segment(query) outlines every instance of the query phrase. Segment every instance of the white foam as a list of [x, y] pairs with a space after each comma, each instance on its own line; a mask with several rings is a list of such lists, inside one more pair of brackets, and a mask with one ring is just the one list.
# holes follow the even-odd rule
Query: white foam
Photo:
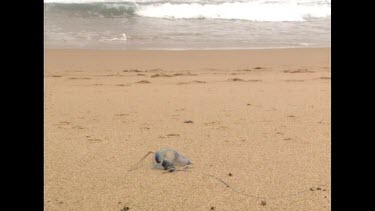
[[122, 36], [111, 38], [105, 38], [105, 37], [98, 40], [101, 41], [127, 41], [128, 38], [126, 34], [124, 33], [122, 34], [120, 35]]
[[44, 0], [44, 3], [97, 3], [114, 2], [129, 2], [129, 0]]
[[291, 3], [312, 4], [319, 4], [326, 3], [330, 4], [332, 0], [44, 0], [44, 3], [119, 3], [126, 2], [147, 3], [158, 2], [173, 3], [171, 2], [178, 3], [176, 2], [183, 3], [196, 3], [215, 4], [227, 2], [229, 3], [240, 2], [244, 3], [249, 2], [270, 3]]
[[215, 0], [183, 0], [179, 1], [155, 0], [45, 0], [45, 3], [87, 3], [100, 2], [104, 3], [109, 7], [114, 7], [117, 5], [108, 3], [121, 3], [128, 2], [135, 7], [135, 14], [139, 16], [157, 18], [182, 19], [198, 19], [202, 18], [209, 19], [232, 19], [258, 21], [303, 21], [310, 17], [317, 18], [321, 18], [330, 17], [331, 11], [330, 1], [324, 0]]
[[331, 13], [331, 9], [329, 5], [314, 5], [310, 6], [287, 3], [264, 3], [255, 1], [245, 3], [241, 2], [216, 4], [200, 4], [196, 3], [184, 4], [174, 4], [168, 3], [148, 5], [141, 5], [136, 13], [139, 16], [159, 18], [172, 18], [181, 19], [179, 18], [192, 19], [204, 18], [211, 19], [233, 19], [259, 21], [303, 21], [308, 17], [315, 17], [320, 18], [329, 17]]
[[[44, 0], [44, 3], [146, 3], [159, 2], [166, 1], [164, 2], [169, 2], [169, 0]], [[203, 1], [210, 2], [214, 2], [218, 0], [184, 0], [184, 2], [199, 2]], [[247, 0], [237, 0], [240, 1], [249, 1]], [[179, 0], [174, 0], [175, 2], [179, 2]], [[226, 0], [221, 0], [224, 1]]]

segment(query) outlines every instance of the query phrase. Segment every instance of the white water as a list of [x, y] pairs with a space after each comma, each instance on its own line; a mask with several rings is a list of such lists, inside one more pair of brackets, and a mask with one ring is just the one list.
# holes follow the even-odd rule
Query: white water
[[126, 49], [204, 49], [232, 48], [269, 48], [292, 47], [315, 47], [330, 46], [330, 24], [331, 8], [330, 1], [320, 0], [93, 0], [45, 0], [45, 41], [47, 47], [62, 48], [103, 48]]
[[133, 6], [135, 11], [135, 15], [144, 17], [178, 19], [232, 19], [258, 21], [303, 21], [309, 18], [323, 18], [330, 17], [331, 13], [330, 4], [320, 1], [312, 0], [296, 1], [290, 0], [286, 1], [244, 0], [230, 0], [224, 1], [202, 0], [177, 1], [143, 0], [126, 1], [124, 0], [95, 0], [48, 0], [44, 2], [75, 3], [88, 3], [97, 2], [106, 3], [105, 5], [109, 8], [115, 8], [119, 9], [124, 8], [124, 4], [113, 4], [113, 2], [120, 3], [130, 3], [130, 6]]
[[330, 7], [327, 5], [315, 5], [311, 6], [288, 3], [267, 4], [256, 2], [250, 2], [246, 3], [240, 2], [234, 3], [206, 4], [190, 3], [192, 4], [175, 4], [167, 3], [152, 5], [140, 6], [139, 10], [136, 11], [136, 14], [144, 17], [165, 18], [185, 18], [190, 19], [195, 18], [224, 19], [236, 19], [240, 20], [263, 21], [303, 21], [307, 18], [313, 17], [316, 18], [324, 18], [330, 16]]

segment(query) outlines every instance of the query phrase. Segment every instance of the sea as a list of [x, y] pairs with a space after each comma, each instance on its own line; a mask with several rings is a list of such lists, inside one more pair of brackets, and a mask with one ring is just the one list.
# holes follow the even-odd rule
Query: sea
[[331, 0], [325, 0], [44, 0], [44, 46], [48, 49], [103, 49], [126, 50], [184, 50], [197, 49], [250, 49], [330, 47], [331, 43]]

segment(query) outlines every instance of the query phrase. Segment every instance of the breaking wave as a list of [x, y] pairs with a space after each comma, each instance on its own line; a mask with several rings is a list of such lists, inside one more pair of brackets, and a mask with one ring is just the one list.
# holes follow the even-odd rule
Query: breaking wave
[[79, 0], [47, 0], [45, 3], [45, 12], [68, 12], [74, 15], [111, 17], [132, 16], [137, 16], [155, 18], [178, 19], [232, 19], [254, 21], [271, 21], [275, 22], [282, 21], [304, 21], [310, 18], [326, 18], [331, 16], [331, 7], [330, 2], [313, 0], [297, 1], [276, 1], [254, 0], [219, 1], [207, 0], [173, 1], [147, 0], [136, 0], [132, 1], [118, 0], [105, 1]]

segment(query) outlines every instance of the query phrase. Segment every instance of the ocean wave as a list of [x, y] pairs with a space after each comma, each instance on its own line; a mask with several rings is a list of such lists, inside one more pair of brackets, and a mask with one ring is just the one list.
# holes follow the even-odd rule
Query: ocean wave
[[331, 8], [330, 4], [323, 1], [314, 1], [310, 0], [302, 4], [295, 1], [265, 1], [261, 0], [224, 2], [220, 3], [202, 3], [202, 0], [188, 1], [190, 3], [176, 2], [165, 2], [153, 0], [123, 1], [119, 1], [111, 0], [111, 2], [105, 1], [93, 3], [88, 3], [90, 0], [79, 0], [62, 1], [59, 3], [49, 3], [45, 5], [45, 10], [51, 12], [63, 11], [68, 12], [72, 12], [76, 15], [97, 15], [106, 17], [123, 16], [137, 16], [154, 18], [177, 19], [231, 19], [255, 21], [304, 21], [310, 18], [326, 18], [331, 16]]
[[331, 0], [44, 0], [44, 3], [77, 3], [75, 4], [84, 3], [132, 3], [130, 2], [137, 3], [156, 3], [154, 2], [161, 3], [197, 3], [214, 4], [225, 3], [244, 2], [242, 3], [249, 2], [270, 3], [288, 3], [309, 4], [331, 4]]
[[144, 17], [165, 18], [178, 18], [197, 19], [201, 18], [210, 19], [232, 19], [258, 21], [303, 21], [310, 17], [319, 18], [324, 18], [330, 16], [330, 7], [319, 5], [310, 6], [291, 4], [280, 4], [276, 3], [272, 4], [264, 4], [256, 2], [241, 3], [204, 4], [193, 3], [187, 4], [175, 4], [167, 3], [155, 5], [146, 5], [136, 12], [136, 14]]

